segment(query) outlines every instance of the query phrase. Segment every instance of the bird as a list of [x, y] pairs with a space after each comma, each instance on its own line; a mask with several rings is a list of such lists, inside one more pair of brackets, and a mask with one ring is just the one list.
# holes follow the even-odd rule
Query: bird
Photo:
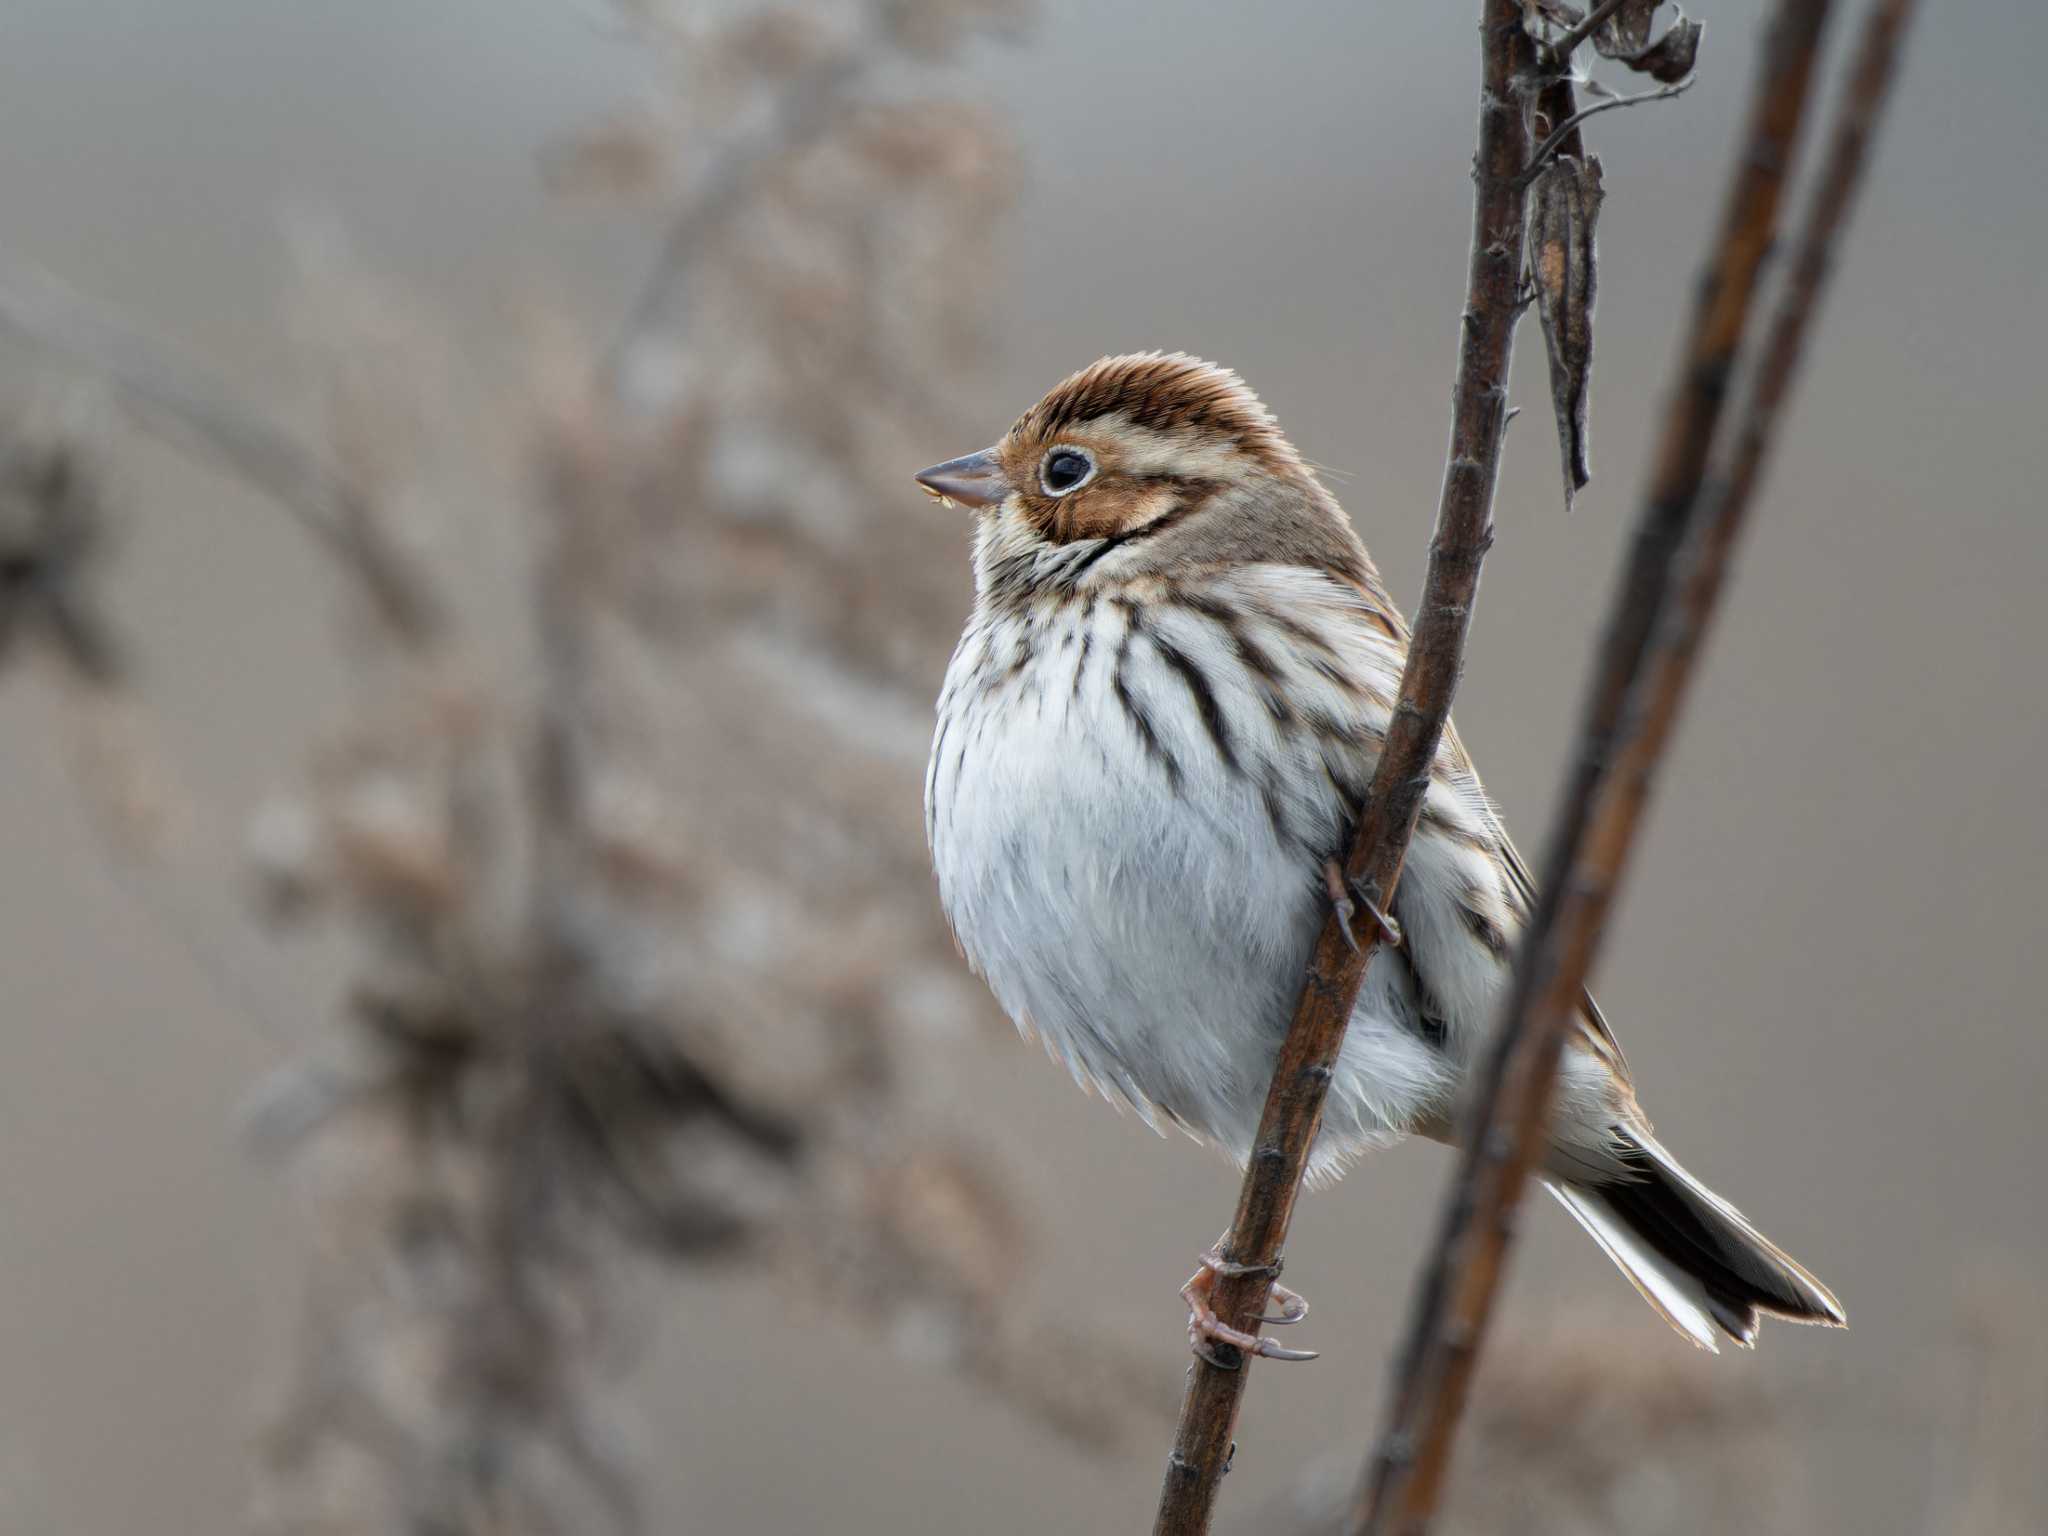
[[[994, 445], [916, 473], [926, 495], [972, 512], [973, 605], [941, 686], [925, 786], [926, 831], [940, 903], [958, 948], [1006, 1013], [1082, 1083], [1158, 1128], [1178, 1127], [1244, 1166], [1327, 904], [1349, 902], [1336, 877], [1393, 712], [1411, 634], [1353, 524], [1256, 394], [1232, 371], [1181, 352], [1108, 356], [1069, 376], [1024, 413]], [[1387, 930], [1349, 1020], [1306, 1171], [1310, 1186], [1332, 1183], [1361, 1154], [1413, 1135], [1454, 1142], [1461, 1099], [1535, 901], [1535, 886], [1454, 727], [1446, 727], [1390, 913], [1369, 909]], [[1564, 1048], [1538, 1176], [1656, 1311], [1701, 1349], [1754, 1344], [1762, 1315], [1841, 1327], [1845, 1314], [1831, 1291], [1678, 1162], [1655, 1137], [1616, 1037], [1588, 992]], [[1214, 1360], [1218, 1344], [1281, 1360], [1312, 1357], [1224, 1323], [1209, 1302], [1224, 1263], [1220, 1239], [1184, 1288], [1193, 1348]], [[1300, 1294], [1275, 1286], [1279, 1323], [1306, 1315]]]

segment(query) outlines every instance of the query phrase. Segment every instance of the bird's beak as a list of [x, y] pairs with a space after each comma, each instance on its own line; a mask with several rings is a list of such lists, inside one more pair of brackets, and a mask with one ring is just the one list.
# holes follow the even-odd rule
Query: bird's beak
[[1000, 504], [1008, 495], [1012, 488], [997, 459], [994, 448], [950, 460], [918, 472], [913, 479], [931, 496], [943, 502], [958, 502], [974, 509]]

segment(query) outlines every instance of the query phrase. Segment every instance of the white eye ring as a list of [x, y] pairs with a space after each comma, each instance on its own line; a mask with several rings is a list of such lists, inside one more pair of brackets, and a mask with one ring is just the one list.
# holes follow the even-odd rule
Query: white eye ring
[[[1096, 476], [1098, 465], [1094, 455], [1084, 448], [1069, 444], [1061, 444], [1049, 449], [1040, 462], [1040, 486], [1046, 495], [1056, 498], [1069, 494], [1087, 484]], [[1085, 463], [1085, 472], [1077, 477], [1057, 486], [1053, 484], [1049, 473], [1055, 461], [1064, 458], [1077, 458]]]

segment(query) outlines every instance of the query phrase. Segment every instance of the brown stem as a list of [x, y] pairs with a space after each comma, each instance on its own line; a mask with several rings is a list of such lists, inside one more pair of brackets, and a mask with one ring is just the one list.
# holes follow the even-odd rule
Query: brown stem
[[1808, 100], [1828, 0], [1781, 0], [1766, 38], [1759, 87], [1722, 228], [1704, 285], [1626, 577], [1618, 593], [1582, 728], [1579, 757], [1553, 832], [1542, 892], [1475, 1096], [1465, 1146], [1400, 1359], [1389, 1418], [1352, 1511], [1352, 1531], [1408, 1535], [1427, 1529], [1446, 1472], [1450, 1445], [1504, 1263], [1513, 1210], [1538, 1147], [1561, 1043], [1572, 1019], [1689, 677], [1827, 272], [1829, 255], [1855, 190], [1911, 0], [1881, 0], [1869, 26], [1790, 277], [1743, 412], [1730, 474], [1710, 482], [1707, 462]]
[[[1396, 708], [1345, 866], [1348, 877], [1389, 905], [1420, 810], [1457, 682], [1481, 564], [1493, 538], [1491, 509], [1506, 414], [1506, 386], [1523, 276], [1525, 190], [1519, 179], [1529, 148], [1529, 79], [1536, 61], [1533, 45], [1522, 26], [1521, 0], [1481, 0], [1482, 73], [1473, 233], [1449, 453], [1424, 591]], [[1223, 1257], [1239, 1270], [1218, 1280], [1212, 1300], [1223, 1322], [1255, 1333], [1266, 1305], [1344, 1031], [1379, 934], [1375, 926], [1352, 946], [1334, 913], [1322, 928], [1293, 1020], [1279, 1056]], [[1208, 1530], [1218, 1486], [1228, 1462], [1247, 1371], [1195, 1360], [1155, 1522], [1158, 1536], [1188, 1536]]]

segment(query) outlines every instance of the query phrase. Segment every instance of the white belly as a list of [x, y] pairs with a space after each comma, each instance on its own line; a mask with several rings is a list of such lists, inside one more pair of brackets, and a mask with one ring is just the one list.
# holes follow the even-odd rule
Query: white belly
[[[1008, 1013], [1084, 1081], [1157, 1121], [1163, 1115], [1242, 1160], [1248, 1156], [1279, 1043], [1294, 1008], [1322, 905], [1320, 867], [1339, 836], [1337, 794], [1257, 702], [1250, 678], [1224, 654], [1197, 654], [1223, 705], [1226, 753], [1198, 714], [1188, 683], [1164, 655], [1190, 656], [1206, 642], [1202, 624], [1161, 634], [1167, 650], [1130, 633], [1128, 616], [1106, 604], [1070, 608], [1032, 637], [1018, 624], [970, 630], [948, 676], [927, 788], [928, 825], [942, 901], [963, 950]], [[1367, 1143], [1389, 1139], [1447, 1102], [1455, 1069], [1420, 1037], [1408, 966], [1392, 954], [1375, 963], [1346, 1041], [1316, 1161], [1324, 1174]]]

